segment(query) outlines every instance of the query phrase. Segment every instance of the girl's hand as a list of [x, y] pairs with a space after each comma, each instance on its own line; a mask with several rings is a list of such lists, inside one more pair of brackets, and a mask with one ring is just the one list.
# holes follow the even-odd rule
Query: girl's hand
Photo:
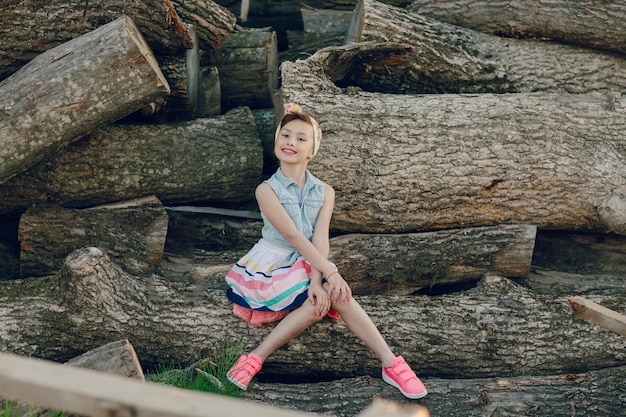
[[315, 306], [315, 315], [322, 316], [326, 315], [331, 305], [329, 294], [327, 292], [320, 284], [313, 284], [313, 283], [309, 286], [308, 293], [308, 299], [311, 304]]
[[351, 289], [347, 283], [339, 273], [334, 273], [326, 279], [327, 286], [326, 290], [330, 296], [330, 300], [334, 303], [342, 304], [349, 301], [352, 296]]

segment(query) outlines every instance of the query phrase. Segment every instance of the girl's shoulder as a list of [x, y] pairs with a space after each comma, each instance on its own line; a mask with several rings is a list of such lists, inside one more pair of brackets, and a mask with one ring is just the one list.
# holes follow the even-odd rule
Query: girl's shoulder
[[259, 197], [260, 196], [269, 193], [275, 194], [276, 192], [274, 190], [267, 181], [263, 181], [258, 185], [257, 186], [255, 190], [255, 196], [258, 201]]

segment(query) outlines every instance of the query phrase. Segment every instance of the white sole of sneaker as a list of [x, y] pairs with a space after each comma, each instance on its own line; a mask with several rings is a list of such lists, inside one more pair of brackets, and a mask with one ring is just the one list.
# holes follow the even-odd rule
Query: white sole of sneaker
[[405, 392], [395, 381], [386, 375], [387, 374], [382, 373], [382, 378], [385, 382], [394, 387], [398, 389], [406, 398], [413, 399], [419, 399], [424, 397], [428, 394], [428, 390], [424, 390], [424, 392], [417, 394], [413, 394]]
[[227, 378], [228, 380], [239, 388], [243, 390], [247, 390], [247, 385], [244, 385], [239, 382], [229, 375], [227, 375]]

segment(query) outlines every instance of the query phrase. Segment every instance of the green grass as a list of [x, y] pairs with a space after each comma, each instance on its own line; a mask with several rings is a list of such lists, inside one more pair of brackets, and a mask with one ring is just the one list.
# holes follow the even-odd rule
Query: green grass
[[[23, 414], [21, 414], [20, 410], [16, 408], [12, 402], [5, 400], [4, 403], [4, 407], [0, 411], [0, 417], [23, 417]], [[35, 412], [33, 407], [31, 405], [28, 417], [37, 417], [41, 416], [43, 412]], [[58, 411], [53, 412], [53, 417], [64, 417], [66, 413]]]
[[214, 393], [235, 397], [242, 397], [242, 391], [227, 380], [226, 375], [228, 371], [234, 364], [240, 355], [243, 349], [243, 344], [238, 344], [231, 346], [220, 346], [214, 349], [210, 357], [203, 360], [184, 369], [180, 369], [173, 365], [161, 365], [156, 367], [155, 370], [146, 374], [146, 380], [148, 381], [171, 385], [181, 388]]

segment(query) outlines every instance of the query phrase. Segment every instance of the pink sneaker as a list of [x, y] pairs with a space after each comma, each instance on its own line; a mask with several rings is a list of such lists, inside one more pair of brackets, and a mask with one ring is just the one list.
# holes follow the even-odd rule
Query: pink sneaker
[[427, 391], [422, 382], [418, 379], [416, 375], [411, 369], [402, 356], [398, 356], [393, 361], [389, 368], [382, 367], [382, 377], [385, 382], [399, 389], [404, 396], [410, 399], [418, 399], [427, 395]]
[[244, 391], [246, 390], [251, 380], [261, 369], [262, 365], [262, 361], [260, 357], [253, 353], [240, 356], [235, 365], [231, 368], [227, 374], [227, 379]]

